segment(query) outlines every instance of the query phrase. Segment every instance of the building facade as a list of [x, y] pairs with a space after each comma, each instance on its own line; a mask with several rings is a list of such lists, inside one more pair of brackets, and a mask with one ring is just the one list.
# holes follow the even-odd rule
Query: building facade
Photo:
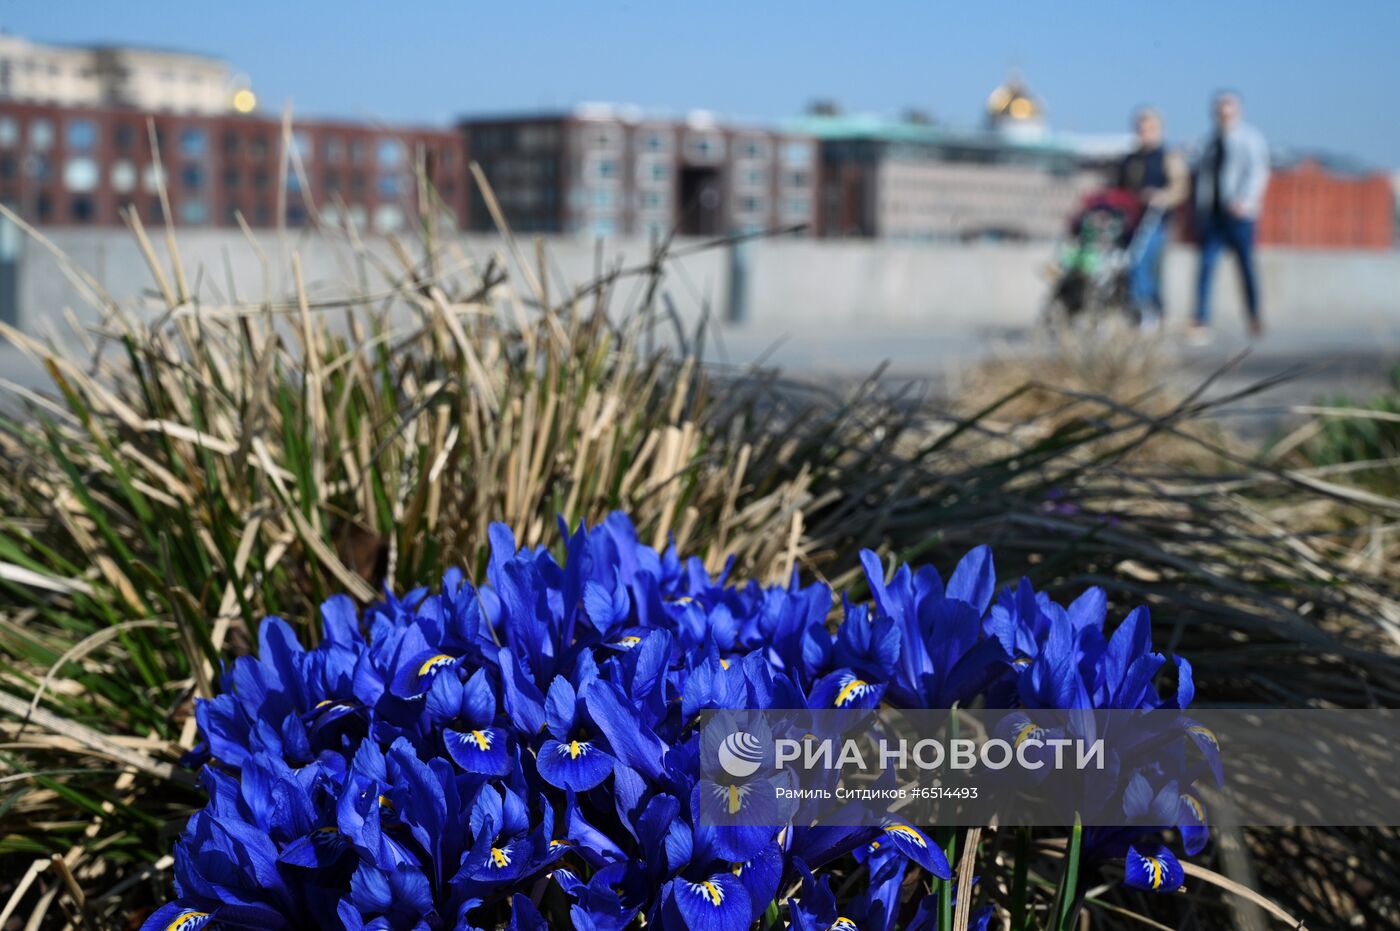
[[[582, 107], [564, 114], [464, 120], [459, 126], [468, 156], [480, 165], [509, 224], [516, 232], [664, 236], [674, 229], [681, 235], [707, 236], [800, 226], [809, 230], [815, 221], [816, 144], [810, 137], [758, 128], [724, 125], [703, 114], [682, 120], [655, 118], [612, 107]], [[480, 191], [472, 192], [466, 226], [479, 232], [495, 228]]]
[[127, 106], [151, 110], [184, 113], [220, 114], [236, 109], [252, 110], [253, 100], [245, 83], [234, 75], [226, 62], [213, 57], [181, 51], [106, 45], [82, 46], [47, 45], [0, 33], [0, 100], [46, 105], [77, 107]]
[[1258, 237], [1261, 244], [1302, 248], [1368, 249], [1389, 249], [1396, 245], [1396, 201], [1389, 179], [1382, 173], [1339, 169], [1314, 158], [1304, 158], [1287, 164], [1276, 165], [1271, 175], [1258, 225]]
[[420, 212], [419, 167], [431, 183], [442, 212], [458, 224], [466, 212], [466, 162], [459, 134], [447, 130], [379, 128], [351, 122], [313, 121], [295, 123], [288, 147], [284, 146], [281, 121], [256, 115], [227, 114], [218, 116], [147, 111], [125, 107], [70, 107], [0, 102], [0, 200], [35, 225], [122, 225], [121, 209], [133, 208], [147, 225], [162, 220], [159, 186], [163, 178], [176, 225], [237, 227], [239, 214], [252, 227], [276, 226], [280, 212], [288, 226], [306, 225], [315, 217], [334, 225], [346, 219], [363, 230], [386, 233], [406, 229]]
[[1097, 173], [1083, 164], [1073, 146], [1059, 144], [1048, 133], [1040, 105], [1017, 80], [996, 89], [987, 101], [986, 126], [980, 129], [949, 128], [924, 119], [889, 119], [873, 116], [847, 116], [828, 111], [809, 115], [793, 127], [820, 140], [820, 200], [818, 234], [829, 237], [881, 238], [902, 241], [948, 241], [1049, 238], [1059, 234], [1081, 196], [1100, 183]]

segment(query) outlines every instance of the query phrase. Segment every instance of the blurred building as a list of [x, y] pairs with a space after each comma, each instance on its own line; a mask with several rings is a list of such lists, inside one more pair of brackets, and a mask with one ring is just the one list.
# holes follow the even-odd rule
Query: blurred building
[[1258, 237], [1261, 244], [1302, 248], [1391, 249], [1396, 243], [1396, 200], [1390, 180], [1384, 173], [1370, 171], [1339, 160], [1313, 155], [1276, 160], [1259, 219]]
[[[121, 209], [133, 208], [147, 225], [162, 220], [159, 185], [163, 173], [174, 220], [180, 226], [238, 226], [238, 214], [253, 227], [274, 226], [282, 214], [289, 226], [301, 226], [317, 217], [332, 224], [347, 219], [366, 231], [392, 232], [406, 228], [420, 212], [418, 173], [420, 165], [445, 209], [458, 223], [465, 214], [466, 166], [460, 135], [449, 130], [386, 128], [351, 122], [298, 121], [286, 147], [280, 120], [256, 115], [205, 115], [156, 112], [130, 107], [75, 107], [0, 101], [0, 200], [37, 225], [121, 225]], [[154, 129], [161, 171], [152, 147], [150, 127]]]
[[212, 114], [253, 110], [255, 101], [245, 81], [235, 77], [226, 62], [209, 56], [174, 50], [108, 45], [75, 46], [42, 44], [0, 33], [0, 100], [62, 106], [127, 106], [151, 110]]
[[[459, 126], [469, 157], [479, 163], [510, 226], [518, 232], [586, 233], [592, 235], [665, 235], [674, 228], [682, 235], [708, 236], [812, 224], [815, 217], [815, 141], [805, 135], [721, 123], [708, 114], [693, 114], [685, 119], [653, 117], [631, 110], [607, 106], [585, 106], [564, 113], [464, 120]], [[469, 229], [486, 232], [495, 228], [480, 190], [473, 190], [466, 222]]]
[[819, 235], [834, 237], [853, 236], [915, 241], [1046, 238], [1058, 234], [1082, 194], [1099, 183], [1097, 174], [1083, 165], [1075, 147], [1057, 141], [1048, 131], [1042, 107], [1018, 79], [995, 89], [987, 101], [985, 127], [978, 129], [948, 127], [931, 121], [843, 115], [828, 105], [793, 124], [794, 129], [820, 140], [820, 179]]

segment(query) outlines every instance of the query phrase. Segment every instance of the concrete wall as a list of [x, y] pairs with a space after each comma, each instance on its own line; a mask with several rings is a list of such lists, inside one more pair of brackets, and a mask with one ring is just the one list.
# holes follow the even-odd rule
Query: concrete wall
[[[732, 309], [742, 318], [715, 326], [713, 354], [740, 363], [762, 356], [796, 367], [863, 371], [888, 358], [896, 371], [925, 372], [977, 351], [988, 336], [1023, 331], [1035, 318], [1047, 285], [1042, 270], [1054, 253], [1050, 244], [898, 245], [865, 241], [792, 240], [758, 240], [730, 250], [708, 250], [677, 260], [665, 288], [672, 307], [692, 327], [705, 307], [720, 320]], [[1298, 352], [1346, 349], [1400, 351], [1400, 253], [1340, 253], [1267, 250], [1260, 256], [1269, 348]], [[312, 297], [330, 298], [346, 292], [344, 281], [361, 281], [370, 292], [387, 290], [386, 279], [372, 264], [357, 263], [347, 248], [318, 239], [289, 236], [285, 244], [269, 233], [260, 240], [268, 265], [242, 236], [221, 231], [187, 231], [179, 234], [179, 249], [191, 284], [208, 304], [228, 303], [232, 286], [242, 302], [289, 293], [291, 248], [300, 254]], [[51, 241], [119, 300], [135, 301], [154, 293], [151, 277], [133, 239], [126, 232], [50, 230]], [[34, 332], [69, 306], [84, 319], [93, 319], [72, 283], [42, 246], [27, 239], [21, 248], [19, 290], [21, 326]], [[646, 262], [646, 245], [630, 239], [608, 244], [600, 256], [593, 241], [557, 237], [546, 242], [551, 292], [556, 295], [620, 261], [629, 265]], [[1167, 258], [1168, 317], [1181, 322], [1192, 302], [1195, 258], [1189, 249], [1175, 246]], [[1228, 264], [1217, 277], [1216, 313], [1222, 342], [1234, 341], [1241, 330], [1237, 282]], [[465, 261], [481, 264], [505, 249], [496, 237], [470, 236], [456, 242]], [[624, 279], [615, 286], [613, 308], [627, 307], [640, 299], [640, 280]], [[390, 267], [399, 268], [385, 243], [371, 241], [372, 251]], [[533, 244], [524, 244], [534, 263]]]

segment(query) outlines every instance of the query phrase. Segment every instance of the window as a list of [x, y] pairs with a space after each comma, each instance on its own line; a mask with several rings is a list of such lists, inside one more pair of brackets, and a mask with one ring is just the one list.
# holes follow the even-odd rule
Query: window
[[785, 165], [791, 167], [808, 167], [812, 161], [812, 146], [806, 142], [787, 142], [782, 149], [782, 158]]
[[255, 160], [260, 160], [265, 159], [268, 155], [269, 150], [267, 136], [259, 135], [249, 139], [248, 149], [248, 153], [251, 158]]
[[378, 182], [378, 191], [382, 197], [391, 198], [399, 197], [400, 191], [400, 176], [391, 174], [380, 175]]
[[110, 181], [112, 189], [118, 193], [128, 193], [135, 187], [136, 173], [134, 165], [129, 160], [121, 159], [114, 162], [110, 170]]
[[752, 169], [744, 172], [744, 180], [747, 185], [756, 187], [766, 185], [768, 178], [768, 173], [762, 169]]
[[785, 174], [784, 179], [785, 183], [794, 187], [806, 187], [810, 182], [810, 174], [806, 171], [798, 170], [800, 171], [791, 171]]
[[188, 158], [198, 158], [204, 156], [207, 145], [207, 132], [201, 127], [186, 127], [181, 129], [177, 137], [179, 154]]
[[763, 211], [763, 203], [762, 199], [754, 196], [743, 196], [738, 199], [738, 211], [742, 213], [751, 213]]
[[52, 218], [53, 210], [52, 198], [46, 193], [41, 193], [36, 199], [36, 217], [41, 224], [47, 222]]
[[52, 122], [46, 119], [36, 119], [29, 125], [29, 144], [34, 150], [45, 151], [52, 146], [54, 139], [54, 131]]
[[253, 186], [256, 191], [266, 191], [270, 186], [270, 175], [268, 170], [260, 168], [253, 171]]
[[35, 155], [29, 157], [26, 167], [28, 176], [33, 180], [41, 183], [49, 181], [53, 175], [50, 162], [46, 156]]
[[93, 200], [86, 196], [78, 196], [71, 199], [69, 206], [70, 218], [74, 223], [90, 223], [94, 218], [95, 213]]
[[608, 208], [613, 206], [615, 202], [614, 196], [612, 191], [607, 189], [597, 189], [593, 192], [592, 199], [594, 206], [602, 208]]
[[289, 156], [299, 160], [304, 165], [309, 164], [313, 159], [314, 152], [310, 135], [304, 131], [296, 131], [291, 134]]
[[356, 172], [351, 174], [350, 183], [350, 189], [353, 195], [361, 195], [365, 192], [366, 186], [365, 176], [362, 173]]
[[665, 199], [661, 193], [654, 191], [646, 191], [642, 197], [642, 205], [644, 209], [649, 209], [653, 210], [665, 207]]
[[342, 160], [344, 153], [344, 146], [342, 140], [338, 137], [330, 137], [325, 140], [324, 147], [324, 156], [327, 163], [332, 164], [337, 164]]
[[18, 140], [18, 123], [13, 117], [5, 116], [0, 118], [0, 146], [7, 148], [13, 147]]
[[598, 162], [596, 170], [599, 178], [606, 179], [616, 178], [618, 174], [618, 164], [615, 160], [609, 159], [603, 159]]
[[63, 183], [68, 190], [76, 192], [89, 192], [94, 190], [97, 186], [99, 178], [99, 170], [97, 164], [92, 158], [84, 156], [68, 159], [64, 166], [63, 175]]
[[593, 235], [600, 237], [613, 236], [616, 231], [616, 222], [613, 218], [607, 217], [594, 218], [590, 225], [590, 229]]
[[716, 134], [711, 133], [693, 136], [687, 141], [687, 153], [695, 160], [707, 162], [722, 158], [724, 154], [724, 143], [722, 138]]
[[739, 150], [740, 157], [752, 159], [763, 159], [768, 157], [768, 147], [765, 141], [758, 139], [745, 139], [740, 143]]
[[240, 187], [241, 181], [241, 172], [235, 168], [229, 168], [224, 170], [222, 178], [222, 182], [223, 186], [226, 191], [235, 191]]
[[181, 183], [184, 188], [191, 191], [198, 190], [203, 186], [204, 180], [204, 174], [203, 170], [199, 165], [193, 164], [187, 164], [182, 167], [180, 177]]
[[809, 201], [805, 198], [790, 198], [786, 203], [786, 209], [789, 214], [807, 216], [810, 212]]
[[16, 158], [12, 155], [7, 154], [0, 157], [0, 180], [12, 180], [16, 178], [18, 174], [18, 163]]
[[367, 214], [366, 209], [363, 205], [357, 204], [351, 204], [347, 210], [347, 218], [351, 225], [357, 228], [362, 228], [366, 225], [367, 219]]
[[129, 152], [135, 147], [136, 133], [135, 127], [129, 124], [119, 124], [115, 129], [113, 137], [116, 149], [121, 152]]
[[404, 221], [403, 211], [397, 206], [390, 204], [386, 204], [375, 207], [374, 216], [374, 227], [381, 232], [392, 232], [401, 228]]
[[143, 172], [143, 185], [148, 193], [154, 193], [158, 191], [164, 180], [164, 176], [163, 171], [159, 165], [151, 164], [146, 166]]
[[74, 152], [88, 152], [94, 147], [97, 137], [97, 127], [93, 121], [86, 119], [69, 119], [65, 125], [67, 150]]
[[334, 172], [326, 172], [324, 176], [323, 183], [324, 190], [328, 192], [334, 192], [340, 190], [340, 179], [338, 173]]
[[238, 154], [240, 147], [240, 141], [237, 134], [233, 132], [224, 132], [222, 139], [222, 149], [225, 156], [233, 157]]
[[208, 214], [206, 205], [202, 200], [194, 199], [186, 199], [180, 203], [178, 215], [181, 222], [193, 225], [199, 225], [207, 222]]
[[352, 164], [359, 165], [365, 163], [366, 153], [366, 147], [362, 141], [357, 139], [350, 141], [348, 148], [349, 158]]
[[650, 131], [643, 134], [641, 138], [641, 147], [644, 151], [651, 152], [663, 152], [669, 149], [667, 136], [660, 131]]
[[649, 175], [651, 180], [659, 182], [666, 181], [670, 175], [670, 166], [665, 163], [657, 162], [659, 163], [653, 163], [650, 167]]
[[396, 168], [401, 166], [406, 158], [405, 148], [398, 139], [386, 138], [379, 141], [376, 150], [378, 164], [384, 168]]

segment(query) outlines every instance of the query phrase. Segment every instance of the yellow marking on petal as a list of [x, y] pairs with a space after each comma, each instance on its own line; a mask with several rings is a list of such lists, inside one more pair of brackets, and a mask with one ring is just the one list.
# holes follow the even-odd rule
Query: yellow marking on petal
[[420, 678], [426, 675], [434, 669], [453, 661], [455, 657], [445, 654], [437, 654], [422, 663], [417, 671]]
[[183, 912], [178, 916], [166, 927], [166, 931], [186, 931], [195, 927], [199, 920], [210, 916], [208, 912], [196, 911], [191, 910]]
[[727, 670], [730, 666], [730, 662], [725, 659], [720, 659], [720, 663], [722, 667], [722, 669]]
[[1031, 722], [1022, 726], [1018, 732], [1014, 742], [1014, 747], [1019, 748], [1022, 743], [1029, 738], [1040, 729], [1035, 723]]
[[561, 846], [572, 846], [572, 841], [565, 839], [554, 839], [550, 841], [550, 847]]
[[740, 787], [731, 784], [728, 788], [728, 812], [732, 815], [738, 813], [742, 808], [742, 800], [747, 791], [741, 791]]
[[380, 794], [378, 797], [378, 801], [381, 806], [393, 810], [396, 808], [392, 802], [386, 795]]
[[511, 861], [508, 848], [492, 848], [491, 853], [491, 858], [493, 866], [497, 868], [503, 868], [509, 865]]
[[476, 744], [479, 750], [485, 751], [490, 749], [492, 741], [491, 736], [488, 732], [481, 730], [473, 730], [470, 734], [471, 738]]
[[582, 753], [586, 752], [586, 743], [581, 743], [576, 740], [572, 740], [568, 746], [568, 753], [571, 759], [577, 759]]
[[319, 709], [329, 705], [333, 704], [333, 699], [324, 699], [316, 704], [313, 709]]
[[1218, 747], [1218, 741], [1212, 730], [1200, 725], [1194, 725], [1187, 728], [1188, 733], [1192, 733], [1200, 735], [1206, 738], [1211, 745]]
[[829, 927], [828, 931], [858, 931], [858, 927], [854, 921], [846, 917], [839, 917]]
[[835, 707], [842, 707], [849, 703], [865, 691], [869, 686], [868, 682], [852, 677], [845, 681], [834, 701]]
[[694, 603], [695, 600], [693, 596], [684, 595], [675, 599], [673, 603], [683, 605]]
[[1024, 667], [1030, 665], [1032, 662], [1032, 658], [1023, 656], [1013, 660], [1013, 666], [1020, 667]]
[[1183, 794], [1182, 799], [1185, 803], [1192, 811], [1198, 819], [1204, 822], [1206, 818], [1202, 804], [1194, 796], [1187, 794]]
[[706, 880], [692, 887], [697, 891], [713, 905], [717, 906], [721, 904], [724, 898], [724, 892], [722, 888], [713, 882]]
[[630, 649], [638, 645], [641, 641], [641, 637], [636, 635], [626, 635], [612, 645], [625, 649]]
[[1151, 885], [1154, 890], [1160, 888], [1163, 882], [1164, 866], [1158, 858], [1151, 856], [1145, 856], [1152, 875]]
[[927, 847], [926, 842], [920, 833], [912, 827], [902, 824], [895, 824], [884, 827], [884, 832], [906, 838], [921, 847]]

